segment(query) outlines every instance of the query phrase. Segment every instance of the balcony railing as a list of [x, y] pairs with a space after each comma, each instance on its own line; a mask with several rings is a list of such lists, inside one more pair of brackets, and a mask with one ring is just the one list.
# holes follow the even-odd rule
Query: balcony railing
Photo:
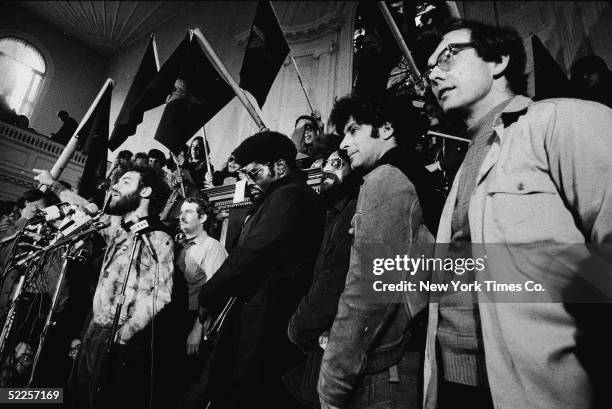
[[[4, 123], [0, 121], [0, 199], [7, 200], [15, 200], [26, 190], [35, 188], [37, 185], [33, 178], [35, 175], [32, 169], [50, 169], [63, 151], [64, 146], [54, 142], [44, 136]], [[75, 151], [59, 180], [64, 180], [76, 187], [83, 170], [87, 156]]]

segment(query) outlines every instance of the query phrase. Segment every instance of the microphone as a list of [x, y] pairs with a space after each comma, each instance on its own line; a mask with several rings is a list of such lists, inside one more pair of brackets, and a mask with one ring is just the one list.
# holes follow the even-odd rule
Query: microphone
[[37, 215], [30, 219], [30, 224], [36, 224], [42, 222], [49, 221], [53, 221], [62, 218], [66, 217], [71, 214], [76, 210], [76, 206], [64, 202], [59, 204], [47, 207], [41, 210], [37, 211]]
[[141, 237], [151, 255], [151, 256], [156, 263], [158, 263], [158, 259], [156, 254], [153, 249], [149, 238], [147, 234], [145, 233], [140, 233]]
[[97, 215], [100, 211], [98, 207], [95, 203], [90, 202], [80, 207], [87, 211], [85, 212], [87, 213], [91, 216]]
[[99, 219], [103, 212], [98, 211], [98, 207], [92, 203], [88, 203], [83, 206], [71, 205], [73, 209], [69, 217], [64, 218], [60, 225], [58, 227], [58, 233], [55, 238], [49, 244], [53, 244], [69, 235], [88, 227]]
[[158, 263], [158, 259], [156, 254], [154, 251], [149, 238], [147, 235], [146, 231], [150, 226], [146, 218], [130, 225], [129, 228], [130, 232], [139, 234], [151, 255], [151, 256], [156, 263]]

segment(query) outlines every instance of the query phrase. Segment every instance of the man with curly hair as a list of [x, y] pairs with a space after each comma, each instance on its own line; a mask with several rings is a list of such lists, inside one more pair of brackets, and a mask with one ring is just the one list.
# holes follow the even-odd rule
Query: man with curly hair
[[[172, 238], [165, 232], [161, 230], [158, 216], [169, 196], [169, 188], [164, 179], [161, 169], [145, 166], [135, 166], [122, 175], [118, 182], [111, 187], [111, 197], [107, 207], [107, 214], [100, 219], [111, 224], [100, 233], [108, 244], [93, 302], [93, 316], [84, 334], [78, 364], [78, 377], [85, 387], [83, 407], [112, 407], [144, 407], [148, 399], [150, 365], [149, 358], [149, 346], [152, 336], [151, 327], [155, 317], [171, 299], [174, 254]], [[33, 169], [38, 174], [35, 179], [58, 195], [62, 201], [85, 206], [87, 201], [55, 181], [48, 171]], [[121, 298], [121, 290], [127, 274], [127, 286], [116, 333], [114, 339], [110, 339], [113, 320]], [[136, 250], [134, 261], [130, 269], [130, 255], [134, 245]], [[112, 354], [107, 354], [107, 346], [110, 341], [113, 345]], [[146, 224], [150, 226], [142, 231], [139, 227]]]

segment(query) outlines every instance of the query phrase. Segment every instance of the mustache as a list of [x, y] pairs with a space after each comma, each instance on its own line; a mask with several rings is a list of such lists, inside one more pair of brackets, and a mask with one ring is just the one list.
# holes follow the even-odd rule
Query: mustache
[[338, 176], [334, 173], [330, 172], [323, 172], [323, 174], [321, 178], [322, 180], [329, 179], [338, 180]]
[[321, 178], [320, 185], [323, 186], [333, 186], [337, 185], [341, 182], [340, 181], [337, 175], [333, 173], [324, 172]]

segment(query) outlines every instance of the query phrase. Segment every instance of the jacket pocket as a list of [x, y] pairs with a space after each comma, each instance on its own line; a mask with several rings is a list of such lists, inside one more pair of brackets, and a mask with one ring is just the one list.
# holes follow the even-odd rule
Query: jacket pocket
[[546, 193], [553, 194], [557, 193], [556, 188], [548, 174], [541, 172], [523, 172], [519, 173], [507, 174], [498, 175], [493, 179], [486, 190], [489, 195], [497, 193], [517, 195], [525, 195], [539, 193]]
[[548, 226], [555, 224], [554, 218], [564, 211], [564, 206], [558, 194], [556, 187], [548, 174], [544, 172], [533, 171], [508, 174], [497, 174], [487, 187], [487, 195], [490, 201], [490, 214], [498, 231], [507, 242], [520, 242], [546, 239], [550, 233]]

